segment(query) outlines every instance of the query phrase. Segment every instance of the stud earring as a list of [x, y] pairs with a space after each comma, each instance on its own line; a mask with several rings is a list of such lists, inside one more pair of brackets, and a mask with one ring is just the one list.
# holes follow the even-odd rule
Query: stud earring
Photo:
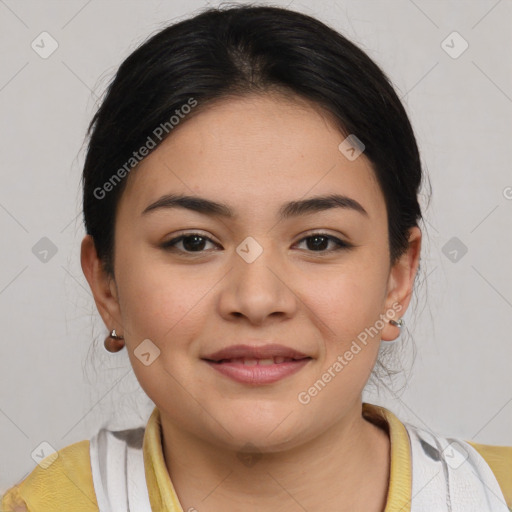
[[109, 352], [114, 353], [120, 351], [124, 346], [124, 337], [117, 335], [116, 330], [113, 328], [109, 335], [105, 338], [104, 345], [105, 349]]
[[[398, 327], [401, 329], [405, 324], [403, 318], [401, 318], [397, 321], [396, 321], [392, 319], [389, 320], [389, 323]], [[381, 343], [385, 344], [387, 346], [397, 342], [399, 338], [399, 336], [393, 340], [387, 341], [389, 340], [381, 340]]]

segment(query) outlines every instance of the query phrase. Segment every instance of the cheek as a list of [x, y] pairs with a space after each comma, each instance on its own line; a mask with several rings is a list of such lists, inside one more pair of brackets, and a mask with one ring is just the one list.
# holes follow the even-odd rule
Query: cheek
[[322, 331], [323, 352], [315, 371], [315, 376], [302, 391], [311, 398], [311, 402], [315, 404], [312, 410], [318, 408], [318, 414], [326, 414], [322, 410], [326, 403], [336, 403], [338, 412], [332, 411], [331, 420], [339, 413], [338, 407], [360, 393], [366, 384], [377, 357], [380, 344], [380, 323], [376, 331], [375, 326], [382, 308], [382, 293], [376, 285], [378, 273], [357, 271], [354, 267], [350, 272], [340, 272], [337, 278], [330, 279], [324, 287], [317, 286], [313, 281], [309, 297], [312, 311], [317, 317], [316, 324]]
[[158, 347], [171, 340], [174, 345], [188, 338], [199, 325], [204, 311], [207, 295], [216, 281], [212, 275], [203, 275], [191, 266], [179, 268], [168, 264], [160, 259], [148, 257], [147, 253], [138, 256], [134, 249], [131, 257], [120, 266], [118, 285], [123, 324], [135, 339], [151, 339]]
[[310, 292], [309, 296], [311, 308], [321, 321], [316, 323], [323, 331], [323, 345], [324, 357], [318, 369], [319, 379], [325, 371], [336, 374], [336, 383], [329, 387], [331, 391], [325, 394], [326, 400], [332, 392], [332, 398], [339, 399], [340, 389], [357, 391], [364, 386], [377, 357], [380, 344], [380, 332], [383, 326], [380, 316], [384, 304], [386, 279], [386, 267], [368, 255], [369, 251], [337, 270], [321, 283], [315, 279], [310, 280], [309, 288]]
[[334, 272], [329, 276], [317, 282], [314, 278], [305, 284], [309, 299], [315, 310], [336, 333], [343, 334], [353, 333], [353, 330], [364, 326], [378, 314], [382, 305], [383, 294], [385, 283], [385, 277], [376, 265], [372, 267], [359, 264], [355, 264], [348, 267], [340, 268], [338, 272]]

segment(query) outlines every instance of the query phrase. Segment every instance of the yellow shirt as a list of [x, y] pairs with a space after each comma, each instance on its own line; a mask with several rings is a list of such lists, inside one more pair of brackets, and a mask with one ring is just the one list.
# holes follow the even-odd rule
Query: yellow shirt
[[[38, 465], [22, 482], [9, 489], [2, 497], [0, 512], [99, 512], [92, 479], [89, 451], [89, 440], [84, 440], [65, 447], [57, 452], [59, 456], [46, 470]], [[387, 502], [384, 512], [410, 512], [410, 506], [412, 482], [410, 447], [407, 431], [402, 422], [389, 410], [373, 404], [363, 403], [363, 416], [387, 431], [391, 441], [391, 455], [390, 478]], [[147, 423], [143, 443], [146, 481], [152, 510], [162, 512], [183, 512], [165, 464], [162, 448], [159, 410], [155, 407]], [[484, 457], [494, 473], [500, 485], [508, 506], [512, 511], [512, 446], [497, 446], [485, 445], [469, 442]]]

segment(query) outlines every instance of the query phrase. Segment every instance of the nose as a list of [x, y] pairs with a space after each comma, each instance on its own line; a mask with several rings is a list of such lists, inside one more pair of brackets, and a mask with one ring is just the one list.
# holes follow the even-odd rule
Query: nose
[[231, 320], [243, 317], [252, 324], [257, 325], [265, 324], [269, 317], [285, 319], [292, 317], [298, 308], [298, 298], [293, 289], [292, 275], [281, 260], [268, 249], [264, 249], [254, 261], [246, 260], [237, 253], [233, 254], [233, 266], [224, 280], [224, 286], [220, 294], [219, 305], [221, 315], [225, 318]]

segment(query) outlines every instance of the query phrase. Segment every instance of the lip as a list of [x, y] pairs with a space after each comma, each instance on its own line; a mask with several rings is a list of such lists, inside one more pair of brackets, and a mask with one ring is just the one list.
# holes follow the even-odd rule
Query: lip
[[269, 365], [258, 365], [251, 366], [238, 362], [214, 362], [206, 360], [207, 364], [215, 370], [228, 377], [238, 382], [253, 385], [261, 385], [274, 383], [299, 371], [313, 359], [306, 358], [300, 360], [277, 363]]
[[[291, 348], [276, 344], [269, 344], [258, 347], [246, 345], [234, 345], [208, 355], [202, 359], [213, 369], [238, 382], [251, 385], [258, 385], [271, 384], [294, 374], [299, 371], [312, 360], [310, 356]], [[278, 357], [287, 359], [282, 362], [261, 365], [259, 360], [264, 359], [276, 358]], [[243, 359], [250, 359], [254, 360], [251, 365], [244, 364]]]
[[282, 357], [296, 359], [303, 359], [309, 357], [305, 354], [294, 349], [278, 344], [268, 344], [259, 346], [255, 346], [239, 344], [230, 346], [205, 356], [202, 359], [218, 362], [222, 360], [229, 359], [247, 358], [256, 359], [264, 359], [276, 357]]

